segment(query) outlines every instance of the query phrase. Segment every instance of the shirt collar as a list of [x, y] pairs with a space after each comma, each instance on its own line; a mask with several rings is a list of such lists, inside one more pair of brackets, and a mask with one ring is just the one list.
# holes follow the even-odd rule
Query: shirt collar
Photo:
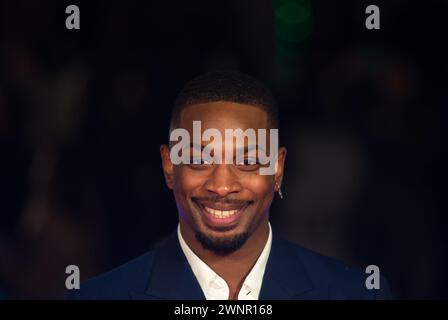
[[[177, 233], [180, 245], [195, 276], [207, 299], [221, 299], [226, 300], [228, 297], [229, 290], [227, 285], [224, 280], [192, 251], [183, 238], [180, 229], [180, 225], [178, 225]], [[272, 239], [272, 232], [270, 223], [268, 223], [269, 231], [268, 237], [265, 246], [256, 262], [247, 276], [238, 295], [238, 300], [257, 300], [261, 289], [264, 274], [271, 249]]]

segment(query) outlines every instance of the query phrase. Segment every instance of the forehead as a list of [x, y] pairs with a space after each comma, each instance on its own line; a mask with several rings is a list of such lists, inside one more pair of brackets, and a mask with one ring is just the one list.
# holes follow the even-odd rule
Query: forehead
[[201, 121], [201, 127], [204, 129], [215, 128], [221, 131], [225, 129], [235, 129], [240, 128], [244, 130], [249, 128], [258, 129], [268, 129], [268, 117], [266, 112], [262, 109], [256, 106], [222, 101], [217, 102], [211, 102], [192, 105], [187, 107], [182, 110], [179, 123], [180, 127], [189, 130], [193, 129], [192, 128], [193, 121]]

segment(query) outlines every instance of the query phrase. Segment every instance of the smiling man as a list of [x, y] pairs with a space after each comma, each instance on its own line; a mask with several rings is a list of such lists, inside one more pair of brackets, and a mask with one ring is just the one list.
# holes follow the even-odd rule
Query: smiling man
[[[176, 232], [160, 247], [106, 274], [81, 284], [81, 289], [73, 292], [72, 297], [82, 299], [229, 299], [247, 300], [268, 299], [375, 299], [388, 298], [390, 294], [385, 280], [381, 277], [379, 289], [366, 289], [366, 275], [362, 270], [348, 267], [339, 262], [283, 240], [269, 225], [269, 209], [276, 193], [282, 198], [281, 188], [287, 151], [284, 147], [278, 148], [278, 120], [277, 105], [271, 93], [258, 81], [248, 75], [229, 71], [221, 71], [205, 74], [187, 83], [177, 98], [173, 111], [170, 126], [170, 143], [160, 147], [163, 170], [167, 186], [172, 190], [178, 209], [179, 224]], [[176, 143], [182, 135], [184, 140], [179, 148]], [[196, 124], [200, 124], [201, 132], [197, 132]], [[271, 171], [262, 170], [270, 167], [275, 169]]]

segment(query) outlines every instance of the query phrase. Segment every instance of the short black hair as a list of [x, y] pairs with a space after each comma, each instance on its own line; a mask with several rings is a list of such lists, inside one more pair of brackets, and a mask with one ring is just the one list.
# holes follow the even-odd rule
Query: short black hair
[[278, 108], [276, 100], [270, 90], [258, 80], [251, 76], [237, 71], [229, 70], [224, 70], [220, 71], [213, 71], [199, 76], [187, 82], [176, 98], [171, 116], [170, 125], [170, 131], [178, 125], [181, 113], [183, 109], [191, 105], [210, 102], [225, 101], [255, 106], [260, 108], [266, 112], [268, 116], [268, 121], [271, 128], [278, 128]]

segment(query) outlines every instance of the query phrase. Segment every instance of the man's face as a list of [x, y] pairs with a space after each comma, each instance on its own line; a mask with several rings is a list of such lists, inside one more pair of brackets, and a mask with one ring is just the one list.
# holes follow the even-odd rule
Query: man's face
[[[278, 153], [277, 168], [275, 175], [260, 175], [260, 164], [249, 164], [236, 158], [234, 164], [217, 164], [197, 163], [173, 165], [169, 156], [169, 150], [167, 146], [162, 146], [161, 151], [164, 173], [169, 188], [173, 190], [178, 209], [181, 226], [190, 229], [205, 248], [219, 252], [230, 252], [239, 248], [253, 234], [260, 228], [265, 227], [268, 220], [269, 208], [272, 201], [276, 183], [281, 183], [286, 152], [285, 148], [280, 148]], [[201, 121], [202, 132], [207, 129], [212, 128], [219, 130], [224, 138], [226, 129], [270, 129], [266, 112], [258, 107], [222, 101], [187, 106], [182, 112], [178, 126], [187, 130], [193, 138], [193, 121]], [[227, 143], [231, 145], [236, 156], [234, 143], [223, 138], [222, 146], [223, 158]], [[203, 141], [202, 146], [208, 145], [209, 141]]]

